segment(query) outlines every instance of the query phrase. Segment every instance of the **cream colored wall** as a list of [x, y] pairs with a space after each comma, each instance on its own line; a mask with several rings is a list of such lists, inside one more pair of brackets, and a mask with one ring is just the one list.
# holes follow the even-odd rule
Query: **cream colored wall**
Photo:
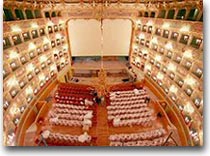
[[103, 20], [103, 35], [102, 37], [101, 28], [101, 22], [93, 19], [87, 20], [81, 19], [77, 19], [79, 20], [70, 20], [68, 24], [68, 31], [70, 35], [70, 43], [72, 56], [100, 56], [101, 54], [101, 39], [103, 39], [103, 55], [106, 56], [128, 56], [129, 54], [130, 44], [132, 29], [132, 23], [130, 20], [124, 19], [107, 19]]

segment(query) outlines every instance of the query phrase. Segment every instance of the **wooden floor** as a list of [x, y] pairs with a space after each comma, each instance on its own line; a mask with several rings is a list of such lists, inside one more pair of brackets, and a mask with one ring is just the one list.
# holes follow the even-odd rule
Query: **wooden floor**
[[[109, 146], [109, 136], [113, 134], [128, 133], [136, 133], [144, 131], [151, 130], [157, 128], [163, 127], [162, 121], [161, 119], [157, 119], [154, 123], [152, 127], [130, 126], [117, 127], [113, 127], [113, 126], [108, 124], [107, 113], [106, 105], [105, 104], [103, 105], [96, 106], [96, 121], [90, 129], [89, 128], [88, 134], [91, 135], [94, 141], [91, 144], [91, 146]], [[45, 124], [42, 125], [45, 125], [37, 129], [44, 130], [46, 130], [47, 129], [54, 132], [57, 132], [65, 134], [80, 135], [84, 132], [81, 127], [77, 127], [59, 126], [51, 126], [48, 124], [48, 120], [46, 120], [45, 119]], [[26, 134], [26, 136], [25, 140], [30, 140], [28, 139]], [[153, 107], [151, 103], [149, 106], [149, 107]], [[46, 119], [47, 119], [47, 113], [46, 115]], [[27, 145], [32, 145], [31, 143]], [[40, 132], [36, 133], [39, 134], [39, 133]], [[30, 137], [30, 135], [27, 136]], [[178, 136], [177, 139], [179, 139]], [[180, 140], [176, 141], [179, 142], [179, 141]]]
[[[124, 133], [136, 133], [140, 132], [154, 129], [162, 127], [167, 128], [168, 125], [164, 125], [163, 119], [156, 118], [158, 119], [153, 123], [152, 127], [132, 126], [114, 127], [108, 123], [108, 116], [106, 107], [107, 107], [105, 103], [100, 105], [96, 106], [95, 113], [95, 119], [96, 119], [91, 128], [89, 129], [88, 134], [92, 136], [93, 140], [91, 144], [91, 146], [109, 146], [109, 139], [108, 139], [110, 135]], [[47, 117], [50, 110], [50, 107], [47, 113], [46, 111], [45, 119], [45, 123], [42, 126], [38, 127], [39, 132], [35, 134], [39, 135], [41, 130], [46, 130], [46, 129], [50, 130], [54, 132], [57, 132], [65, 134], [80, 135], [84, 133], [84, 132], [81, 127], [77, 127], [59, 126], [50, 126], [48, 122], [48, 118]], [[150, 96], [152, 101], [154, 100], [155, 101], [159, 99], [148, 89], [150, 88], [146, 88], [147, 91]], [[150, 103], [148, 107], [154, 108], [154, 103]], [[180, 142], [179, 136], [176, 136], [176, 142]], [[29, 140], [30, 135], [26, 135], [25, 140]], [[33, 145], [28, 143], [27, 143], [24, 145]], [[157, 112], [154, 112], [155, 116]], [[52, 90], [52, 94], [53, 96], [53, 92]]]

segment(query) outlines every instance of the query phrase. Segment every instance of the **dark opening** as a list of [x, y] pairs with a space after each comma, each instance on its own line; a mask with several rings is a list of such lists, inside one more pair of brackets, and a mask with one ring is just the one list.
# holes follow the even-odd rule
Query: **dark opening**
[[185, 18], [186, 10], [187, 9], [181, 9], [180, 11], [179, 9], [176, 19], [184, 19]]
[[10, 21], [14, 20], [14, 17], [13, 17], [11, 9], [7, 9], [5, 8], [3, 9], [5, 17], [5, 21]]
[[19, 9], [15, 9], [15, 12], [17, 19], [21, 19], [20, 20], [24, 19], [24, 16], [22, 10]]
[[169, 10], [167, 17], [167, 19], [173, 19], [175, 14], [175, 10]]
[[34, 18], [31, 10], [25, 10], [25, 12], [28, 20], [29, 19], [33, 19]]

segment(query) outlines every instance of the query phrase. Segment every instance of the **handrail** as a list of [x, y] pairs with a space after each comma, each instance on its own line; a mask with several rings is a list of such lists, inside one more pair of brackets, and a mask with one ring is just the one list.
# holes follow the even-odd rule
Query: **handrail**
[[[193, 144], [192, 140], [189, 136], [189, 129], [185, 124], [185, 122], [177, 107], [171, 99], [169, 99], [167, 95], [163, 92], [161, 88], [153, 83], [152, 82], [148, 76], [144, 76], [147, 78], [145, 78], [146, 82], [147, 82], [153, 87], [152, 89], [156, 91], [158, 94], [159, 92], [159, 96], [161, 96], [161, 99], [165, 99], [167, 104], [167, 105], [171, 111], [172, 111], [176, 118], [179, 122], [180, 128], [181, 126], [181, 131], [183, 131], [185, 135], [184, 136], [187, 143], [188, 141], [188, 144], [193, 146]], [[173, 105], [168, 104], [170, 103]]]

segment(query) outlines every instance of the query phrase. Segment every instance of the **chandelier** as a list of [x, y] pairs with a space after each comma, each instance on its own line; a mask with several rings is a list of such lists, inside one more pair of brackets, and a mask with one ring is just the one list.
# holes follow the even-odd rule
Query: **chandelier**
[[103, 23], [104, 15], [104, 9], [107, 5], [107, 2], [104, 3], [104, 0], [101, 1], [103, 2], [99, 5], [101, 5], [100, 10], [97, 11], [97, 14], [96, 19], [100, 21], [100, 27], [101, 35], [100, 50], [101, 48], [100, 55], [101, 59], [100, 64], [100, 71], [98, 73], [98, 80], [96, 83], [95, 81], [93, 82], [94, 86], [95, 87], [97, 91], [99, 96], [103, 96], [107, 95], [107, 93], [109, 86], [108, 88], [107, 78], [107, 74], [104, 68], [104, 62], [103, 58], [104, 52], [104, 37], [103, 39], [104, 33], [103, 35], [104, 31], [104, 27]]

